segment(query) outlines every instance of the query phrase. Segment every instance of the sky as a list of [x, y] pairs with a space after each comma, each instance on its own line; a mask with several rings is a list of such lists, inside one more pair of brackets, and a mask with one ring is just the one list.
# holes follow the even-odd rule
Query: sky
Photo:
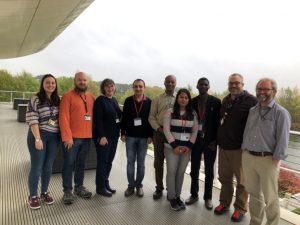
[[227, 89], [228, 76], [233, 73], [241, 73], [244, 77], [245, 88], [253, 93], [257, 81], [263, 77], [273, 77], [278, 83], [279, 88], [300, 86], [300, 31], [299, 27], [300, 17], [298, 0], [159, 0], [108, 0], [96, 0], [86, 10], [45, 49], [38, 53], [20, 58], [0, 60], [0, 69], [6, 69], [14, 74], [25, 70], [35, 75], [51, 73], [57, 76], [73, 76], [76, 71], [84, 71], [97, 81], [107, 78], [111, 78], [118, 83], [130, 83], [137, 78], [143, 78], [148, 86], [163, 86], [164, 77], [169, 74], [174, 74], [177, 78], [177, 86], [184, 87], [190, 84], [195, 92], [197, 80], [201, 77], [207, 77], [210, 81], [211, 91], [222, 92]]

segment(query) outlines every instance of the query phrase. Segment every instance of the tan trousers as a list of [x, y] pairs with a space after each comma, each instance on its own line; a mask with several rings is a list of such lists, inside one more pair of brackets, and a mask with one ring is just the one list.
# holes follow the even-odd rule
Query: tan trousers
[[250, 155], [248, 151], [244, 151], [242, 158], [242, 162], [245, 179], [245, 184], [246, 188], [250, 195], [249, 207], [250, 217], [251, 215], [250, 225], [261, 225], [264, 217], [264, 212], [266, 212], [266, 216], [267, 220], [266, 225], [278, 225], [280, 220], [280, 209], [278, 195], [278, 181], [279, 171], [280, 165], [274, 165], [272, 162], [272, 156], [268, 156], [262, 157]]
[[247, 212], [247, 208], [248, 194], [244, 186], [244, 179], [243, 172], [241, 164], [242, 158], [241, 159], [242, 153], [242, 149], [232, 150], [225, 150], [220, 148], [219, 153], [219, 163], [218, 168], [219, 176], [219, 180], [221, 183], [220, 204], [226, 207], [230, 207], [232, 200], [234, 190], [233, 181], [235, 175], [237, 183], [236, 188], [236, 194], [235, 192], [236, 198], [234, 204], [234, 208], [243, 212]]

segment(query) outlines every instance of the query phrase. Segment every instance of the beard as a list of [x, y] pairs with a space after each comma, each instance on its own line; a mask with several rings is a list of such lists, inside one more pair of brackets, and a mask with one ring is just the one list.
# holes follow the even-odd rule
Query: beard
[[87, 88], [87, 86], [80, 87], [76, 85], [75, 87], [75, 91], [78, 92], [83, 92], [87, 91], [88, 86]]
[[271, 95], [261, 94], [256, 96], [258, 97], [257, 98], [260, 103], [269, 102], [272, 100], [272, 96]]

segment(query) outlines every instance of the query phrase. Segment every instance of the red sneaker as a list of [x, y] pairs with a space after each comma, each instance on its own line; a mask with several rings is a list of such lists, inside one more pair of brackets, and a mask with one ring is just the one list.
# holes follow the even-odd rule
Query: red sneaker
[[229, 211], [227, 210], [229, 209], [221, 204], [220, 204], [214, 209], [214, 213], [218, 215], [222, 215], [223, 214], [227, 211]]
[[31, 209], [37, 209], [41, 208], [40, 201], [38, 197], [36, 196], [31, 196], [33, 197], [29, 197], [28, 202], [28, 204]]
[[245, 214], [240, 211], [235, 209], [233, 214], [232, 215], [231, 220], [234, 222], [239, 222], [243, 219], [244, 215]]
[[54, 199], [49, 195], [49, 192], [45, 192], [47, 193], [42, 193], [41, 196], [42, 201], [43, 200], [45, 204], [50, 205], [54, 203]]

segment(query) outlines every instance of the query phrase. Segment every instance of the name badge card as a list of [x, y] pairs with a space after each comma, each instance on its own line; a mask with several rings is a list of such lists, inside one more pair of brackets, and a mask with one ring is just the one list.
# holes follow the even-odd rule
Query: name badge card
[[134, 121], [134, 126], [141, 126], [142, 125], [142, 121], [141, 118], [135, 118]]
[[189, 141], [190, 139], [190, 134], [188, 133], [182, 133], [180, 139], [182, 141]]
[[197, 130], [202, 131], [203, 129], [203, 124], [201, 122], [199, 125], [199, 129]]
[[85, 121], [90, 121], [91, 120], [91, 116], [89, 115], [85, 115], [84, 118]]
[[48, 121], [48, 125], [53, 126], [56, 124], [56, 120], [49, 119]]

